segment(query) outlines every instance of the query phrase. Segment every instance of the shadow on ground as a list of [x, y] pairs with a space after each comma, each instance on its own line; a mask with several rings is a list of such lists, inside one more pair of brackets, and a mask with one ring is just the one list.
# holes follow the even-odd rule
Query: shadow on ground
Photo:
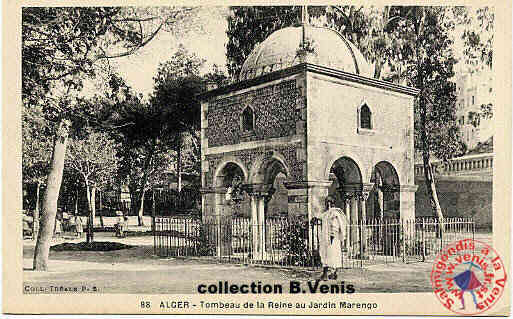
[[[153, 247], [150, 242], [132, 248], [110, 251], [50, 251], [49, 272], [31, 271], [34, 248], [33, 242], [25, 242], [23, 251], [24, 263], [24, 287], [59, 285], [67, 287], [81, 286], [96, 287], [100, 293], [181, 294], [196, 294], [199, 284], [216, 284], [220, 281], [227, 281], [238, 285], [256, 283], [282, 285], [284, 293], [288, 292], [291, 280], [304, 282], [316, 280], [320, 275], [320, 271], [298, 270], [227, 264], [218, 263], [212, 260], [172, 258], [161, 258], [153, 255]], [[324, 282], [330, 284], [343, 282], [354, 285], [356, 292], [432, 292], [429, 276], [432, 268], [431, 261], [406, 264], [401, 263], [373, 265], [365, 269], [345, 269], [341, 271], [338, 280]]]

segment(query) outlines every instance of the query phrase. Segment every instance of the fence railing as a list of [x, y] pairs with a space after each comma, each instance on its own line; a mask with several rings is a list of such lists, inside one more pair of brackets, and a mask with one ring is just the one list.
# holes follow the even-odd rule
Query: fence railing
[[[249, 218], [216, 218], [205, 220], [190, 218], [156, 217], [154, 228], [154, 250], [156, 255], [164, 257], [209, 257], [228, 262], [316, 268], [322, 266], [318, 251], [321, 244], [322, 222], [315, 219], [309, 222], [302, 220], [282, 218], [267, 218], [264, 224], [253, 223]], [[442, 223], [433, 218], [419, 218], [412, 220], [388, 219], [372, 219], [356, 224], [347, 225], [345, 239], [341, 246], [342, 266], [346, 268], [359, 268], [375, 264], [399, 262], [420, 262], [436, 256], [442, 248], [451, 242], [474, 237], [474, 222], [469, 218], [445, 218]]]
[[[484, 154], [469, 155], [451, 159], [445, 163], [441, 161], [435, 161], [431, 163], [434, 172], [438, 175], [460, 175], [475, 172], [490, 171], [493, 169], [494, 159], [494, 153], [486, 153]], [[419, 163], [414, 166], [415, 175], [422, 178], [424, 175], [424, 167], [422, 163]]]

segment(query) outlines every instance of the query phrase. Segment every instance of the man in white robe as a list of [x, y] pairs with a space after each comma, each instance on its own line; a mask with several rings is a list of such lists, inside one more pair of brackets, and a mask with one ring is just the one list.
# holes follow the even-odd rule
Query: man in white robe
[[[342, 267], [342, 246], [344, 243], [348, 221], [344, 213], [340, 208], [334, 207], [334, 200], [332, 197], [328, 197], [326, 201], [327, 210], [319, 216], [322, 222], [319, 252], [323, 267], [323, 273], [320, 280], [337, 279], [337, 270]], [[328, 276], [329, 270], [331, 268], [333, 269], [333, 273]]]

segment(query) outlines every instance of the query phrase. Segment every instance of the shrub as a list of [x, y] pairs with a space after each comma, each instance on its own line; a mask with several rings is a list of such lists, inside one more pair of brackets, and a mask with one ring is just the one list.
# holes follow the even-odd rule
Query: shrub
[[279, 247], [285, 251], [284, 264], [292, 266], [313, 266], [318, 264], [319, 262], [318, 252], [309, 250], [309, 243], [308, 239], [309, 235], [309, 225], [308, 221], [293, 220], [288, 223], [283, 231], [281, 239], [279, 242]]

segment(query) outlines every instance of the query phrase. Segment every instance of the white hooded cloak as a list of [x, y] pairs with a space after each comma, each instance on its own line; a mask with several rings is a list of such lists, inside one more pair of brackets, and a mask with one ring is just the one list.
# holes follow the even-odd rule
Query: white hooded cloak
[[[346, 228], [348, 224], [348, 220], [343, 211], [339, 208], [334, 207], [326, 211], [319, 216], [322, 221], [322, 228], [321, 228], [319, 253], [322, 261], [323, 267], [340, 268], [342, 267], [342, 256], [341, 249], [345, 239], [346, 232]], [[332, 242], [331, 239], [332, 235], [334, 237]]]

